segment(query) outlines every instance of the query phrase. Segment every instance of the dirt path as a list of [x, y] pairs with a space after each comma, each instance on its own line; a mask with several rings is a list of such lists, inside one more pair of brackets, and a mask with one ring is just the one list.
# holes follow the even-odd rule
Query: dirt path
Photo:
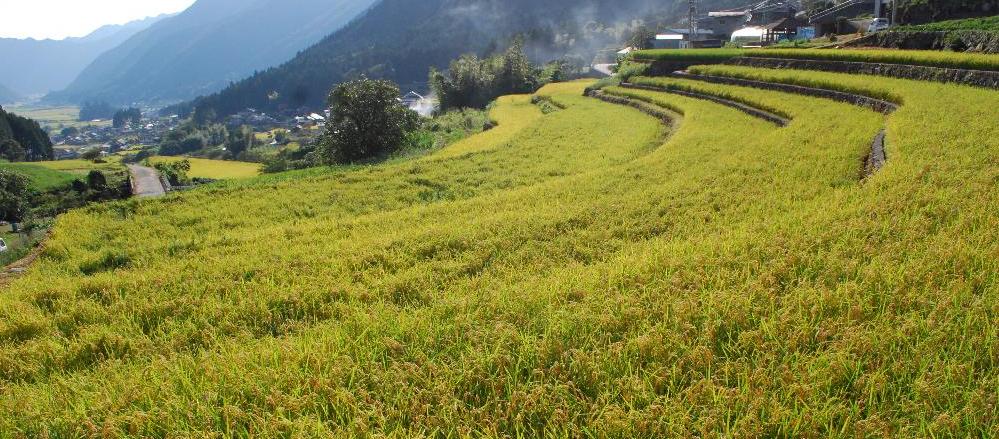
[[134, 195], [140, 197], [153, 197], [165, 195], [166, 192], [160, 179], [158, 174], [155, 169], [143, 166], [135, 165], [127, 165], [132, 175], [132, 186]]

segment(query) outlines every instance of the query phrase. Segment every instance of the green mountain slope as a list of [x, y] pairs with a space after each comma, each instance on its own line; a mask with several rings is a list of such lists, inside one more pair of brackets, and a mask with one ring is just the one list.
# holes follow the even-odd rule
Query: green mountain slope
[[159, 16], [135, 21], [122, 25], [111, 25], [103, 27], [82, 38], [70, 38], [62, 40], [44, 40], [0, 38], [0, 60], [4, 60], [0, 65], [0, 83], [5, 84], [20, 95], [37, 95], [64, 88], [90, 63], [101, 54], [119, 45], [137, 33], [151, 26], [167, 16]]
[[[517, 34], [525, 36], [530, 57], [543, 61], [549, 61], [565, 55], [577, 55], [591, 60], [595, 50], [625, 40], [633, 21], [650, 13], [672, 13], [686, 2], [657, 2], [642, 0], [382, 0], [362, 17], [279, 67], [259, 73], [232, 85], [219, 93], [199, 99], [194, 105], [213, 107], [220, 115], [232, 114], [248, 107], [271, 109], [302, 106], [319, 107], [333, 84], [361, 75], [394, 80], [405, 88], [425, 86], [430, 66], [446, 68], [449, 61], [465, 53], [487, 54], [506, 47]], [[707, 2], [711, 4], [729, 4], [733, 2]]]
[[338, 29], [369, 7], [376, 0], [199, 0], [186, 11], [157, 24], [96, 59], [63, 91], [49, 95], [48, 100], [78, 102], [97, 99], [116, 103], [175, 101], [215, 91], [236, 80], [289, 59], [298, 52]]

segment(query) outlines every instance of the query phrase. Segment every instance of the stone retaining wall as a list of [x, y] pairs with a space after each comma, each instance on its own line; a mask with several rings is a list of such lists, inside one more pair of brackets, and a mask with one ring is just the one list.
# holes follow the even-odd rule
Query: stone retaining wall
[[917, 50], [944, 50], [969, 51], [983, 53], [999, 53], [999, 33], [992, 32], [965, 30], [967, 31], [940, 31], [936, 32], [918, 31], [894, 31], [873, 33], [862, 38], [845, 43], [844, 46], [851, 47], [878, 47]]

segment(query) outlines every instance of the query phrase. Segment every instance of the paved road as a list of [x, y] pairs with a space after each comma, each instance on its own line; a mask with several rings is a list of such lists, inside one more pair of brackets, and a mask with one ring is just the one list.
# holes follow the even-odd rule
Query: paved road
[[606, 76], [614, 76], [612, 69], [617, 64], [595, 64], [591, 67], [597, 72]]
[[132, 179], [133, 195], [140, 197], [152, 197], [165, 195], [165, 190], [160, 180], [158, 173], [152, 168], [136, 165], [127, 165], [132, 175]]

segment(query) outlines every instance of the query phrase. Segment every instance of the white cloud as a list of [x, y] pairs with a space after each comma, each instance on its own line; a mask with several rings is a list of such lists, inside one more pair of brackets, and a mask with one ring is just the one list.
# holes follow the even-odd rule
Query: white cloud
[[161, 14], [179, 12], [191, 5], [196, 0], [33, 0], [23, 1], [3, 0], [3, 12], [0, 16], [0, 37], [26, 38], [30, 37], [38, 39], [50, 38], [55, 39], [83, 36], [104, 25], [111, 24], [121, 24], [138, 19]]

